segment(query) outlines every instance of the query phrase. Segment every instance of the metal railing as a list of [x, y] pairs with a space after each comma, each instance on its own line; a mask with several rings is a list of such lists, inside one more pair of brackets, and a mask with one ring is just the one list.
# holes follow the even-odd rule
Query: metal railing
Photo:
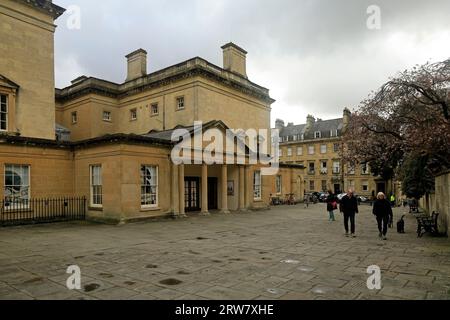
[[86, 216], [86, 197], [61, 197], [59, 198], [23, 199], [10, 199], [6, 198], [0, 201], [0, 226], [6, 226], [32, 224], [58, 222], [68, 221], [85, 220]]

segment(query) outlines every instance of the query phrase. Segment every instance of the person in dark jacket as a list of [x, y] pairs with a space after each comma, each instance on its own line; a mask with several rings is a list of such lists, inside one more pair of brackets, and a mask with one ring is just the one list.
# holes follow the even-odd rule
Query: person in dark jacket
[[329, 214], [329, 221], [336, 221], [335, 219], [334, 210], [338, 209], [337, 208], [337, 199], [336, 197], [330, 189], [328, 192], [328, 194], [329, 194], [326, 200], [327, 206], [327, 211]]
[[376, 217], [378, 225], [379, 233], [379, 237], [384, 239], [382, 240], [387, 240], [387, 234], [389, 221], [393, 220], [393, 214], [391, 204], [386, 198], [384, 194], [380, 192], [378, 195], [373, 207], [373, 213]]
[[340, 204], [340, 211], [344, 216], [344, 224], [347, 238], [349, 235], [349, 227], [348, 225], [349, 219], [351, 224], [351, 235], [354, 239], [356, 237], [355, 232], [356, 227], [355, 226], [355, 214], [359, 213], [358, 206], [358, 202], [356, 198], [353, 193], [353, 189], [350, 189], [345, 196], [341, 199]]

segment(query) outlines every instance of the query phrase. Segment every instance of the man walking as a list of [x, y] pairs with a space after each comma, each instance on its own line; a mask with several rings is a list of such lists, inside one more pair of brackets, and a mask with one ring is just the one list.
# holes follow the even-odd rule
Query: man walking
[[340, 206], [340, 212], [344, 214], [344, 223], [346, 234], [345, 234], [348, 238], [349, 234], [349, 227], [348, 223], [350, 219], [351, 227], [351, 235], [354, 239], [356, 237], [355, 232], [355, 216], [358, 212], [359, 214], [358, 207], [358, 203], [356, 197], [354, 197], [353, 190], [349, 189], [346, 195], [341, 199]]

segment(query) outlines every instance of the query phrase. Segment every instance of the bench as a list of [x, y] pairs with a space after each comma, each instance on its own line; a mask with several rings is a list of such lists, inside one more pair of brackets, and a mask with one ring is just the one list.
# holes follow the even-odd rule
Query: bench
[[438, 226], [438, 219], [439, 213], [433, 212], [431, 217], [427, 215], [423, 215], [419, 216], [416, 217], [418, 224], [417, 233], [419, 238], [423, 236], [424, 234], [428, 232], [434, 236], [439, 235]]

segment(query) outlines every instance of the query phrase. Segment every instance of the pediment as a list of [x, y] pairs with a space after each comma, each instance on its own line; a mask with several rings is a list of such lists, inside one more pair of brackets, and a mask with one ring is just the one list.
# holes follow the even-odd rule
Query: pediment
[[4, 76], [0, 74], [0, 87], [4, 87], [12, 89], [17, 90], [21, 87], [20, 86], [14, 82]]

